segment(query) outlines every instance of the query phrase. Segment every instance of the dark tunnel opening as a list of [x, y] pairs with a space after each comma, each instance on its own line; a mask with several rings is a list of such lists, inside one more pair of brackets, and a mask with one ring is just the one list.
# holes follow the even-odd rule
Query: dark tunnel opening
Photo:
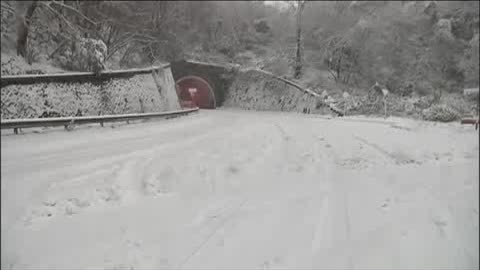
[[202, 109], [216, 109], [216, 102], [215, 95], [213, 89], [209, 83], [205, 80], [200, 77], [196, 76], [184, 76], [176, 81], [176, 89], [179, 100], [182, 107], [198, 107]]

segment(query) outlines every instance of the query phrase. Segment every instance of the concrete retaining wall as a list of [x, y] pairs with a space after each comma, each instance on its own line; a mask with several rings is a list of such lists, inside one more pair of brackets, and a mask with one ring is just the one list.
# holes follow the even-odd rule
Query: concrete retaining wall
[[[161, 72], [136, 74], [132, 73], [130, 77], [115, 78], [110, 76], [106, 79], [90, 80], [89, 78], [78, 80], [45, 82], [25, 84], [9, 84], [1, 88], [1, 119], [50, 117], [79, 116], [152, 112], [159, 112], [180, 109], [169, 67], [165, 71], [160, 68]], [[78, 76], [72, 73], [73, 77]]]

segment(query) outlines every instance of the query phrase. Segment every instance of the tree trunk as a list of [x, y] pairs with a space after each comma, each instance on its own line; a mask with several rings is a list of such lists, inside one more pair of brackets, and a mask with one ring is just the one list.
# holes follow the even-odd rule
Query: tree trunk
[[28, 37], [29, 28], [33, 14], [37, 6], [37, 2], [33, 1], [29, 6], [25, 14], [23, 15], [21, 11], [17, 11], [16, 18], [16, 22], [17, 26], [16, 28], [17, 40], [16, 44], [17, 54], [25, 58], [26, 56], [26, 51], [27, 47]]
[[302, 65], [301, 50], [300, 45], [301, 47], [301, 27], [300, 27], [297, 22], [297, 36], [296, 55], [295, 70], [294, 74], [294, 78], [298, 79], [300, 77], [301, 73]]
[[301, 18], [303, 10], [305, 3], [305, 1], [298, 1], [297, 11], [296, 18], [297, 34], [296, 38], [297, 42], [296, 47], [296, 58], [294, 72], [294, 78], [298, 80], [301, 76], [302, 68], [302, 59], [301, 38]]

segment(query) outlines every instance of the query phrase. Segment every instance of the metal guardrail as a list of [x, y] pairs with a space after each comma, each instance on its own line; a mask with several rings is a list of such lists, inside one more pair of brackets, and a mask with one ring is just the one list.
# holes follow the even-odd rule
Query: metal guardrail
[[479, 92], [479, 88], [467, 88], [469, 89], [464, 89], [464, 90], [463, 94], [467, 96], [472, 95], [477, 95], [478, 97], [480, 90]]
[[[480, 92], [478, 87], [476, 88], [472, 88], [464, 89], [464, 93], [463, 91], [464, 96], [468, 96], [472, 97], [472, 96], [477, 98], [477, 109], [478, 111], [478, 106], [479, 102], [478, 97]], [[476, 130], [479, 128], [480, 123], [480, 119], [477, 117], [478, 118], [465, 118], [461, 119], [461, 124], [470, 124], [474, 125]], [[477, 111], [477, 116], [478, 116], [478, 112]]]
[[479, 128], [480, 120], [479, 118], [464, 118], [462, 119], [461, 120], [461, 124], [470, 124], [474, 125], [476, 131]]
[[83, 124], [100, 123], [103, 127], [103, 123], [108, 122], [123, 121], [156, 118], [166, 118], [184, 115], [194, 112], [198, 112], [199, 108], [195, 108], [176, 111], [153, 113], [131, 114], [112, 115], [94, 116], [69, 117], [49, 118], [14, 119], [2, 120], [0, 122], [0, 129], [14, 129], [16, 134], [18, 128], [46, 127], [49, 126], [64, 126], [66, 127], [77, 124]]
[[157, 66], [146, 68], [122, 70], [103, 71], [97, 75], [93, 72], [74, 72], [50, 74], [34, 74], [12, 75], [7, 75], [1, 76], [1, 87], [13, 84], [30, 84], [50, 82], [66, 82], [91, 81], [100, 81], [107, 80], [113, 78], [126, 78], [131, 77], [135, 75], [142, 74], [151, 74], [153, 70], [158, 70], [162, 68], [166, 68], [170, 67], [170, 64], [163, 66]]
[[[25, 128], [55, 126], [63, 126], [67, 129], [76, 124], [83, 124], [100, 123], [103, 127], [103, 123], [118, 121], [124, 121], [153, 118], [166, 118], [179, 116], [199, 111], [197, 107], [192, 109], [155, 113], [129, 114], [93, 116], [68, 117], [46, 118], [14, 119], [0, 120], [0, 129], [13, 129], [16, 134], [19, 128]], [[146, 68], [122, 70], [104, 71], [98, 74], [91, 72], [75, 72], [51, 74], [37, 74], [9, 75], [1, 76], [1, 87], [14, 84], [19, 85], [56, 82], [78, 82], [87, 81], [89, 82], [102, 81], [114, 78], [128, 78], [140, 74], [150, 74], [161, 69], [169, 68], [170, 64], [162, 66], [155, 66]]]

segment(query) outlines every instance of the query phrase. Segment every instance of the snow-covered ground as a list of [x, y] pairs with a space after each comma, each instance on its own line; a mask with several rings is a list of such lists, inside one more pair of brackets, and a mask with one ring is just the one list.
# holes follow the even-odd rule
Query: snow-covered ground
[[105, 127], [83, 126], [69, 133], [59, 129], [39, 130], [16, 136], [10, 131], [1, 133], [1, 235], [2, 269], [69, 269], [214, 268], [437, 268], [454, 269], [479, 267], [478, 212], [479, 151], [478, 134], [471, 125], [461, 127], [459, 123], [437, 124], [401, 119], [329, 118], [302, 114], [216, 110], [174, 119]]

